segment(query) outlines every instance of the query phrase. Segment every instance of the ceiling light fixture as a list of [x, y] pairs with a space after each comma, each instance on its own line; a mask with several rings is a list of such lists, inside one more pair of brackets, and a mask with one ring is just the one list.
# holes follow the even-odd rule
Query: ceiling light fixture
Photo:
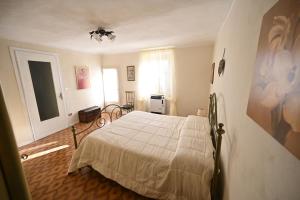
[[111, 40], [113, 41], [116, 37], [116, 36], [112, 34], [115, 32], [111, 31], [106, 31], [103, 27], [99, 27], [97, 30], [89, 32], [91, 40], [93, 38], [99, 42], [103, 41], [102, 40], [102, 37], [105, 36]]

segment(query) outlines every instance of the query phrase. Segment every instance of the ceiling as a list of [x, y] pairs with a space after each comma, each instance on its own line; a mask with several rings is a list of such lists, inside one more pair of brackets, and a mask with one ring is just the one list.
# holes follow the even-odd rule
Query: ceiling
[[[0, 37], [8, 39], [60, 48], [95, 53], [111, 53], [135, 51], [143, 49], [167, 46], [181, 47], [182, 46], [192, 46], [201, 44], [214, 42], [218, 31], [226, 16], [232, 0], [50, 0], [46, 1], [34, 0], [0, 0]], [[99, 26], [103, 26], [115, 32], [116, 38], [113, 42], [106, 39], [101, 43], [89, 39], [89, 31], [95, 30]]]

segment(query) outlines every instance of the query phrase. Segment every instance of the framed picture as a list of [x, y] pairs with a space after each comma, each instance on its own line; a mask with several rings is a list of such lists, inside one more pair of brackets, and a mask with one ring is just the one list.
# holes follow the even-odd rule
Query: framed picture
[[85, 66], [76, 66], [75, 69], [75, 73], [76, 79], [77, 89], [86, 89], [91, 87], [90, 80], [90, 78], [89, 67]]
[[247, 114], [252, 119], [268, 133], [294, 155], [300, 160], [300, 68], [300, 61], [299, 57], [300, 47], [300, 5], [298, 0], [280, 0], [264, 15], [261, 28], [256, 59], [250, 94], [248, 102]]
[[135, 81], [135, 66], [127, 66], [127, 80], [130, 81]]
[[211, 79], [211, 84], [215, 83], [214, 82], [214, 73], [215, 67], [215, 63], [213, 63], [212, 66]]

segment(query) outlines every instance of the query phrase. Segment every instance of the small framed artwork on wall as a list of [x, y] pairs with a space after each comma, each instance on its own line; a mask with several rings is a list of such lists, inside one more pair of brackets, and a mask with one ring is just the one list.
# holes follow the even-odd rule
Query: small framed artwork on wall
[[212, 64], [212, 68], [211, 71], [212, 69], [211, 74], [211, 84], [215, 83], [214, 82], [214, 75], [215, 67], [215, 63]]
[[135, 81], [135, 66], [127, 66], [127, 80], [130, 81]]
[[86, 89], [91, 87], [90, 80], [89, 67], [85, 66], [76, 66], [75, 68], [75, 72], [77, 87], [77, 89]]

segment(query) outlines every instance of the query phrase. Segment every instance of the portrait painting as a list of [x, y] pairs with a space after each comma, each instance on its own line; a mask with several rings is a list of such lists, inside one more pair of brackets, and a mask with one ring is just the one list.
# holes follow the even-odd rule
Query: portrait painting
[[250, 94], [248, 103], [247, 114], [251, 118], [290, 152], [300, 160], [300, 0], [279, 0], [264, 16], [262, 22], [255, 65]]
[[90, 86], [90, 80], [89, 67], [85, 66], [76, 66], [75, 68], [75, 72], [77, 87], [77, 89], [85, 89], [90, 88], [91, 84]]

